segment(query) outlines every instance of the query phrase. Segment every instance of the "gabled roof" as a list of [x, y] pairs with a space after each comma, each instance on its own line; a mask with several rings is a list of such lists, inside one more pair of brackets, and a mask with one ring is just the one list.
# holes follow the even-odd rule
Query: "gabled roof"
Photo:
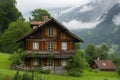
[[43, 23], [44, 22], [38, 21], [31, 21], [30, 24], [33, 25], [39, 25]]
[[112, 61], [110, 60], [94, 60], [94, 62], [97, 66], [99, 69], [116, 69], [116, 67]]
[[42, 23], [35, 29], [30, 33], [24, 36], [17, 40], [17, 42], [18, 42], [25, 39], [27, 37], [31, 35], [35, 32], [40, 28], [48, 23], [52, 21], [57, 24], [65, 30], [70, 36], [74, 38], [79, 42], [85, 42], [83, 40], [78, 37], [74, 34], [72, 33], [63, 25], [54, 18], [53, 17], [51, 18], [46, 21]]

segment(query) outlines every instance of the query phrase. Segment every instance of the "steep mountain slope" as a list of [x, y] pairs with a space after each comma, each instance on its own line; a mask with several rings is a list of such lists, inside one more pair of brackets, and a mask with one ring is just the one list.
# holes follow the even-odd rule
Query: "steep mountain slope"
[[[72, 20], [76, 20], [86, 22], [88, 21], [99, 20], [103, 14], [106, 14], [108, 10], [116, 4], [118, 3], [118, 0], [107, 0], [109, 1], [103, 0], [93, 0], [93, 1], [85, 5], [79, 6], [70, 7], [61, 9], [57, 9], [55, 11], [55, 9], [47, 10], [53, 15], [51, 16], [55, 16], [59, 21], [64, 22], [68, 22]], [[57, 10], [57, 13], [59, 13], [58, 16], [55, 15], [56, 11]]]
[[108, 12], [113, 6], [120, 2], [120, 0], [107, 0], [109, 1], [103, 0], [93, 0], [93, 1], [87, 4], [80, 6], [77, 5], [77, 6], [70, 7], [57, 9], [48, 9], [48, 10], [51, 14], [54, 17], [65, 25], [70, 29], [84, 29], [93, 28], [95, 27], [105, 19]]
[[[96, 28], [85, 30], [73, 30], [73, 32], [84, 38], [85, 42], [85, 45], [90, 43], [94, 44], [98, 45], [96, 44], [102, 44], [100, 43], [105, 42], [109, 44], [109, 45], [113, 45], [113, 44], [118, 46], [120, 49], [120, 25], [116, 25], [114, 21], [115, 16], [119, 16], [120, 14], [120, 4], [117, 4], [109, 10], [107, 14], [105, 19], [98, 25], [97, 24]], [[120, 23], [120, 19], [119, 17], [119, 21]]]

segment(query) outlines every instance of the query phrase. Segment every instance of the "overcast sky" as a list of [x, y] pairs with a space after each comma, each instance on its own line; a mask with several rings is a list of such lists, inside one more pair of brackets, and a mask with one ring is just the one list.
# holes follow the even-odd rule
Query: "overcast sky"
[[17, 0], [17, 8], [23, 13], [30, 11], [36, 8], [45, 8], [43, 9], [50, 8], [59, 8], [64, 7], [75, 6], [80, 5], [78, 6], [85, 4], [86, 4], [91, 1], [96, 1], [94, 0]]

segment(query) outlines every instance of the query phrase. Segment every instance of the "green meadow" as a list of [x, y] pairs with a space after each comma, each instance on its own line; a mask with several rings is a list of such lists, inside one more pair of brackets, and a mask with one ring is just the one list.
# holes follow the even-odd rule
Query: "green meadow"
[[[85, 71], [82, 76], [83, 77], [73, 77], [66, 75], [61, 75], [47, 74], [41, 74], [36, 72], [34, 73], [35, 75], [35, 79], [37, 80], [37, 77], [42, 77], [43, 80], [120, 80], [120, 75], [119, 75], [115, 72], [108, 72], [94, 71]], [[7, 80], [4, 78], [8, 77], [10, 79], [8, 80], [12, 80], [16, 72], [15, 70], [11, 70], [9, 69], [10, 61], [8, 60], [10, 55], [8, 54], [6, 54], [0, 53], [0, 80]], [[23, 72], [21, 70], [20, 74], [22, 75]], [[31, 73], [30, 74], [31, 76]]]

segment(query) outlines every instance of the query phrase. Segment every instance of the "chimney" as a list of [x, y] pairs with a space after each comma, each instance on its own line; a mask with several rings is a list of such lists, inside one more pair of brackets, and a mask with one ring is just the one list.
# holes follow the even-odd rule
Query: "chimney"
[[98, 60], [100, 60], [99, 56], [97, 59]]
[[43, 22], [47, 21], [49, 19], [47, 15], [44, 15], [43, 18]]

